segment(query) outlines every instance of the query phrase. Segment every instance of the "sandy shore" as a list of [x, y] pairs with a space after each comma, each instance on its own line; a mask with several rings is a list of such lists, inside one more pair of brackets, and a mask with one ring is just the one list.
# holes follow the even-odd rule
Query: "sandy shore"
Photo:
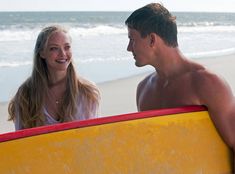
[[[133, 112], [136, 112], [136, 102], [135, 97], [136, 89], [138, 82], [142, 80], [147, 74], [143, 74], [135, 76], [104, 83], [98, 85], [101, 93], [101, 97], [100, 116], [107, 116], [116, 115]], [[209, 69], [215, 72], [224, 78], [228, 82], [232, 89], [235, 95], [235, 54], [226, 56], [209, 58], [205, 59], [201, 59], [195, 60], [204, 65]], [[6, 133], [4, 132], [14, 131], [14, 126], [12, 122], [7, 121], [7, 107], [8, 103], [0, 103], [0, 133]]]

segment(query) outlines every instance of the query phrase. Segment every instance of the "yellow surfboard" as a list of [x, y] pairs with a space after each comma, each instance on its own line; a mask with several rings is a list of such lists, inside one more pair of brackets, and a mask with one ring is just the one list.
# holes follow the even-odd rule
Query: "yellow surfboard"
[[231, 173], [232, 165], [232, 154], [229, 148], [225, 144], [217, 132], [205, 108], [200, 106], [188, 106], [188, 107], [168, 109], [135, 113], [116, 116], [105, 117], [83, 121], [78, 121], [23, 130], [0, 135], [0, 173], [3, 174], [220, 174]]

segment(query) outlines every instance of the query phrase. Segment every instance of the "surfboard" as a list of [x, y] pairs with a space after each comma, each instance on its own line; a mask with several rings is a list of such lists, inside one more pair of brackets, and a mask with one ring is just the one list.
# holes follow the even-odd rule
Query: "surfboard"
[[199, 106], [188, 106], [188, 107], [165, 109], [105, 117], [81, 121], [77, 121], [49, 126], [27, 129], [0, 135], [0, 173], [5, 174], [37, 174], [50, 173], [63, 174], [67, 173], [72, 174], [115, 174], [119, 173], [124, 174], [148, 174], [152, 173], [163, 174], [195, 174], [199, 173], [212, 174], [231, 173], [232, 167], [232, 154], [230, 150], [223, 141], [216, 130], [205, 107]]

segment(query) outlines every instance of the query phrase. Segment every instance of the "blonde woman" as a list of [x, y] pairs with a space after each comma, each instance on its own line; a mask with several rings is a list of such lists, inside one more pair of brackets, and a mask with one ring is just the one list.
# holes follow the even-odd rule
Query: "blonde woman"
[[60, 26], [50, 26], [45, 28], [39, 33], [34, 50], [34, 58], [32, 74], [19, 88], [16, 94], [10, 103], [8, 108], [9, 116], [9, 120], [13, 120], [15, 125], [16, 130], [65, 122], [76, 120], [82, 120], [96, 117], [98, 109], [100, 96], [98, 90], [94, 84], [76, 75], [75, 69], [72, 60], [71, 39], [66, 29]]

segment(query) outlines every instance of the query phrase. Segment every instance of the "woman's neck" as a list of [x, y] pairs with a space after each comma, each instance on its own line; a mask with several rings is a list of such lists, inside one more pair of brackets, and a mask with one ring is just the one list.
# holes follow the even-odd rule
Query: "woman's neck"
[[48, 86], [50, 88], [52, 88], [56, 86], [64, 86], [66, 83], [66, 79], [68, 78], [65, 77], [61, 79], [59, 79], [59, 78], [55, 80], [54, 78], [54, 80], [50, 80]]
[[49, 76], [49, 87], [51, 87], [63, 84], [64, 83], [65, 85], [66, 81], [66, 73], [62, 72], [58, 72], [56, 73], [50, 73]]

